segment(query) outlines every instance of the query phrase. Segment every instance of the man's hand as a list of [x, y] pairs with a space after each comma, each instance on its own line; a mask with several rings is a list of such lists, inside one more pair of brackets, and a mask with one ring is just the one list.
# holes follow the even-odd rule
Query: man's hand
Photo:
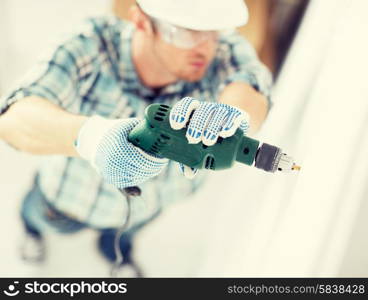
[[[226, 138], [232, 136], [238, 128], [241, 128], [245, 134], [249, 126], [249, 117], [247, 113], [235, 107], [222, 103], [216, 103], [199, 101], [193, 98], [186, 97], [174, 105], [170, 114], [170, 124], [172, 128], [178, 130], [187, 126], [186, 136], [189, 143], [197, 143], [201, 142], [207, 146], [211, 146], [215, 144], [219, 137]], [[189, 178], [193, 178], [198, 170], [190, 168], [181, 164], [180, 167], [185, 176]]]
[[138, 119], [133, 118], [127, 119], [109, 120], [96, 115], [88, 119], [83, 125], [80, 131], [76, 144], [76, 148], [81, 157], [89, 161], [99, 172], [106, 181], [121, 189], [126, 187], [138, 185], [143, 182], [153, 177], [157, 176], [168, 163], [168, 159], [153, 156], [142, 150], [136, 147], [128, 141], [129, 132], [139, 123]]

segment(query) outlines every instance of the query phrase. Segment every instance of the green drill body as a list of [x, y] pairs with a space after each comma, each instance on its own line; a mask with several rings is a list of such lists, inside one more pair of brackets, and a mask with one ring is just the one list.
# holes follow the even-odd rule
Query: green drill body
[[129, 134], [129, 141], [138, 147], [149, 153], [176, 161], [193, 168], [200, 169], [204, 168], [214, 170], [218, 170], [230, 168], [237, 161], [251, 166], [255, 161], [259, 145], [259, 141], [250, 138], [245, 136], [242, 130], [238, 129], [233, 136], [226, 138], [219, 138], [216, 144], [212, 146], [207, 146], [202, 143], [194, 144], [189, 144], [186, 135], [186, 128], [179, 130], [175, 130], [171, 128], [169, 120], [171, 107], [161, 104], [152, 104], [146, 108], [145, 117]]

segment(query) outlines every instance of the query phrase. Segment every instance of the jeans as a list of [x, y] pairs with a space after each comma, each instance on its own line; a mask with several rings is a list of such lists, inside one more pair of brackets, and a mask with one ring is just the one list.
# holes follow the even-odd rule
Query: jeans
[[[55, 232], [69, 234], [77, 232], [89, 226], [88, 225], [73, 219], [52, 207], [52, 205], [48, 203], [39, 187], [37, 178], [37, 176], [33, 187], [24, 198], [21, 209], [21, 217], [26, 230], [30, 234], [36, 237], [42, 237], [42, 234], [46, 232]], [[109, 228], [105, 229], [97, 229], [101, 232], [98, 242], [98, 246], [100, 251], [108, 260], [113, 261], [115, 260], [114, 241], [116, 230], [115, 228]], [[124, 263], [131, 263], [132, 243], [132, 236], [141, 226], [134, 228], [121, 235], [120, 246], [121, 252], [124, 258]]]

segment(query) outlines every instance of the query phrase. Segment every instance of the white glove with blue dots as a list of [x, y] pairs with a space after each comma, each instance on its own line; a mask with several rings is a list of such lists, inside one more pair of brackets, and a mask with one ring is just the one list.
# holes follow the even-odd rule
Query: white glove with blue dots
[[[234, 107], [223, 103], [217, 103], [200, 101], [190, 97], [185, 97], [174, 105], [170, 113], [170, 124], [173, 129], [178, 130], [187, 126], [186, 135], [188, 142], [195, 144], [201, 142], [205, 145], [210, 146], [214, 145], [217, 141], [219, 137], [226, 138], [232, 136], [239, 127], [246, 133], [249, 127], [249, 118], [248, 114], [240, 109]], [[184, 165], [180, 164], [180, 169], [187, 178], [193, 178], [197, 172], [197, 170]]]
[[98, 116], [91, 116], [83, 125], [80, 130], [76, 143], [76, 149], [80, 156], [89, 161], [96, 170], [101, 174], [105, 181], [121, 189], [127, 187], [135, 186], [140, 184], [149, 179], [158, 175], [168, 163], [168, 159], [158, 157], [147, 153], [134, 145], [128, 141], [129, 132], [140, 122], [135, 118], [111, 120]]

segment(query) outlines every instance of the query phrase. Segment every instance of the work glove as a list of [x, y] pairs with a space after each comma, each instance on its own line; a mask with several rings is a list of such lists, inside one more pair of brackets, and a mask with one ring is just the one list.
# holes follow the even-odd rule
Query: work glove
[[149, 179], [158, 175], [168, 163], [168, 159], [163, 158], [149, 154], [134, 145], [128, 141], [128, 136], [130, 132], [140, 121], [135, 118], [111, 120], [98, 116], [92, 116], [83, 124], [79, 132], [76, 142], [76, 149], [80, 156], [90, 162], [93, 167], [98, 171], [105, 181], [121, 189], [127, 187], [135, 186], [140, 184]]
[[[247, 113], [239, 109], [223, 103], [216, 103], [200, 101], [190, 97], [185, 97], [174, 105], [170, 113], [170, 124], [173, 129], [179, 130], [187, 126], [186, 135], [189, 144], [195, 144], [201, 142], [205, 145], [210, 146], [214, 145], [217, 141], [219, 137], [226, 138], [232, 136], [239, 127], [246, 133], [249, 127], [249, 117]], [[197, 169], [196, 169], [180, 164], [180, 168], [185, 177], [192, 179], [197, 174]]]

